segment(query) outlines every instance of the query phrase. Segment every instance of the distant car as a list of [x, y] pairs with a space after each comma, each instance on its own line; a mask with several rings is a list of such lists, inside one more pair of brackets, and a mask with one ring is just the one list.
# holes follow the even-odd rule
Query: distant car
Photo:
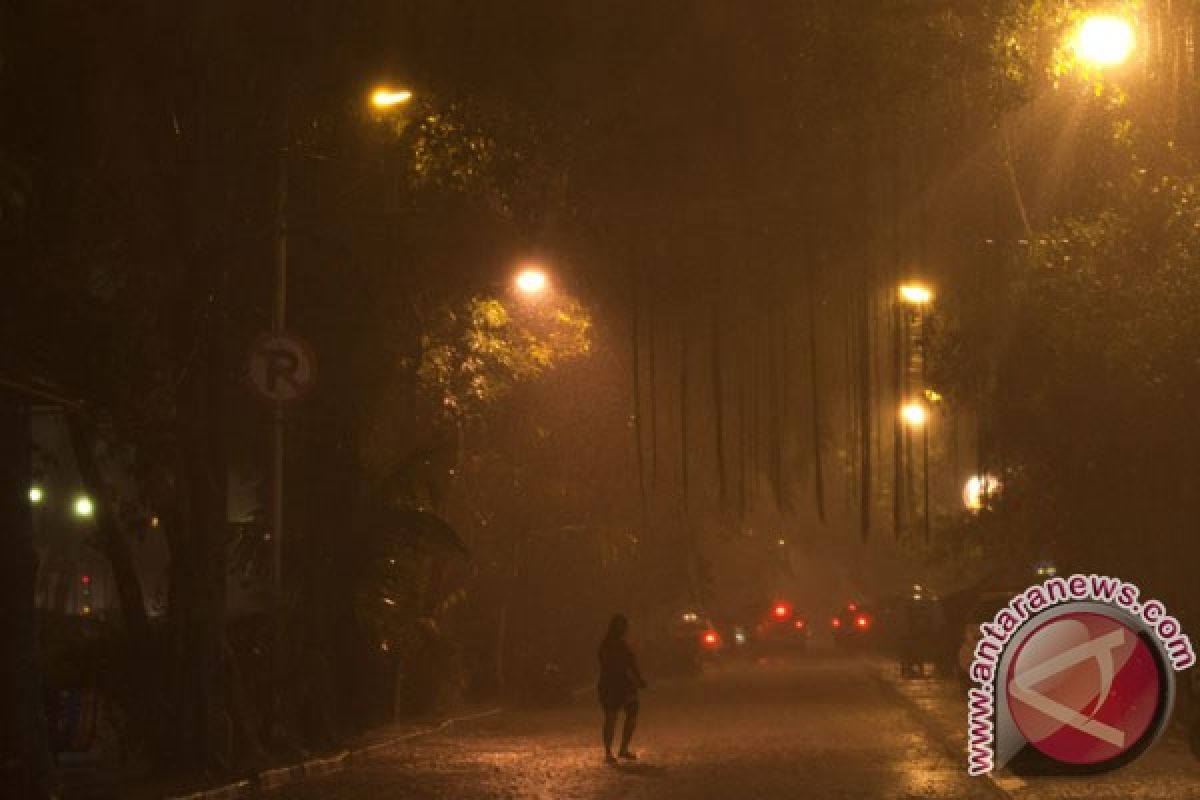
[[658, 634], [648, 644], [646, 662], [653, 672], [662, 675], [690, 676], [700, 674], [703, 660], [712, 657], [720, 651], [723, 640], [705, 613], [697, 609], [684, 609], [673, 614], [661, 626]]
[[874, 648], [877, 644], [878, 632], [878, 617], [873, 610], [851, 601], [831, 618], [831, 631], [834, 642], [844, 649], [858, 651]]
[[791, 603], [784, 601], [777, 601], [763, 612], [753, 630], [753, 651], [758, 656], [775, 656], [806, 653], [810, 633], [808, 621], [805, 616], [795, 611]]

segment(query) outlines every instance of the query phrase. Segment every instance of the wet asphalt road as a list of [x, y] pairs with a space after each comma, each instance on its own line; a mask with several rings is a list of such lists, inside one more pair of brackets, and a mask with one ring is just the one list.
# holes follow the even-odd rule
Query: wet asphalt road
[[883, 683], [868, 663], [831, 653], [816, 653], [788, 663], [731, 665], [711, 671], [700, 680], [663, 683], [643, 693], [641, 726], [634, 744], [641, 757], [636, 764], [615, 768], [604, 765], [599, 740], [599, 712], [590, 694], [568, 708], [506, 712], [421, 738], [349, 771], [272, 792], [267, 796], [281, 800], [341, 800], [349, 798], [479, 800], [486, 798], [537, 798], [541, 800], [682, 800], [752, 798], [816, 798], [866, 800], [874, 798], [977, 798], [1005, 796], [986, 780], [968, 778], [947, 747], [922, 724], [920, 714]]

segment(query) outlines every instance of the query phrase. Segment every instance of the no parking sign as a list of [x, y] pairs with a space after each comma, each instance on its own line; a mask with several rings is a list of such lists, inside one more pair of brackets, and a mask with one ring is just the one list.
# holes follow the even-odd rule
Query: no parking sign
[[270, 332], [258, 338], [250, 351], [248, 361], [248, 377], [255, 389], [266, 399], [282, 404], [291, 402], [302, 396], [311, 388], [316, 376], [316, 362], [311, 350], [298, 336], [287, 332]]

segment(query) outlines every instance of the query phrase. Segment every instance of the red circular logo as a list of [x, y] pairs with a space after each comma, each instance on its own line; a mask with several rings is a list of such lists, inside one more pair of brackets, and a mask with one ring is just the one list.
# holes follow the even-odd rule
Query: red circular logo
[[1133, 630], [1119, 620], [1097, 612], [1075, 612], [1056, 617], [1037, 628], [1021, 644], [1009, 667], [1006, 688], [1012, 718], [1025, 739], [1046, 756], [1069, 765], [1095, 765], [1121, 757], [1140, 744], [1160, 715], [1162, 681], [1158, 659], [1148, 644]]

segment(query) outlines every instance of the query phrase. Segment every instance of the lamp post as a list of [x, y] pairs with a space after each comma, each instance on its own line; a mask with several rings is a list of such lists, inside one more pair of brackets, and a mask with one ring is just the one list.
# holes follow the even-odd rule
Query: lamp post
[[[920, 281], [907, 281], [896, 288], [896, 300], [898, 329], [896, 333], [898, 378], [895, 388], [899, 397], [912, 399], [914, 376], [919, 380], [923, 392], [926, 384], [926, 326], [927, 312], [934, 300], [934, 290]], [[918, 428], [922, 437], [924, 529], [927, 540], [930, 536], [928, 454], [928, 426], [929, 406], [923, 401], [908, 399], [900, 409], [901, 425], [897, 425], [894, 446], [895, 475], [893, 521], [898, 534], [904, 523], [905, 509], [915, 505], [911, 475], [911, 431]], [[908, 503], [902, 502], [902, 495], [907, 495]]]
[[[279, 151], [277, 175], [275, 219], [275, 254], [271, 332], [278, 335], [286, 330], [288, 254], [288, 215], [290, 156], [287, 144]], [[272, 465], [270, 511], [270, 524], [272, 543], [272, 593], [277, 610], [281, 609], [283, 590], [283, 532], [284, 457], [284, 402], [278, 399], [274, 404], [272, 419]], [[369, 94], [368, 103], [378, 113], [387, 114], [409, 103], [413, 98], [413, 92], [405, 88], [382, 85], [374, 88]], [[289, 127], [285, 121], [285, 134]]]

